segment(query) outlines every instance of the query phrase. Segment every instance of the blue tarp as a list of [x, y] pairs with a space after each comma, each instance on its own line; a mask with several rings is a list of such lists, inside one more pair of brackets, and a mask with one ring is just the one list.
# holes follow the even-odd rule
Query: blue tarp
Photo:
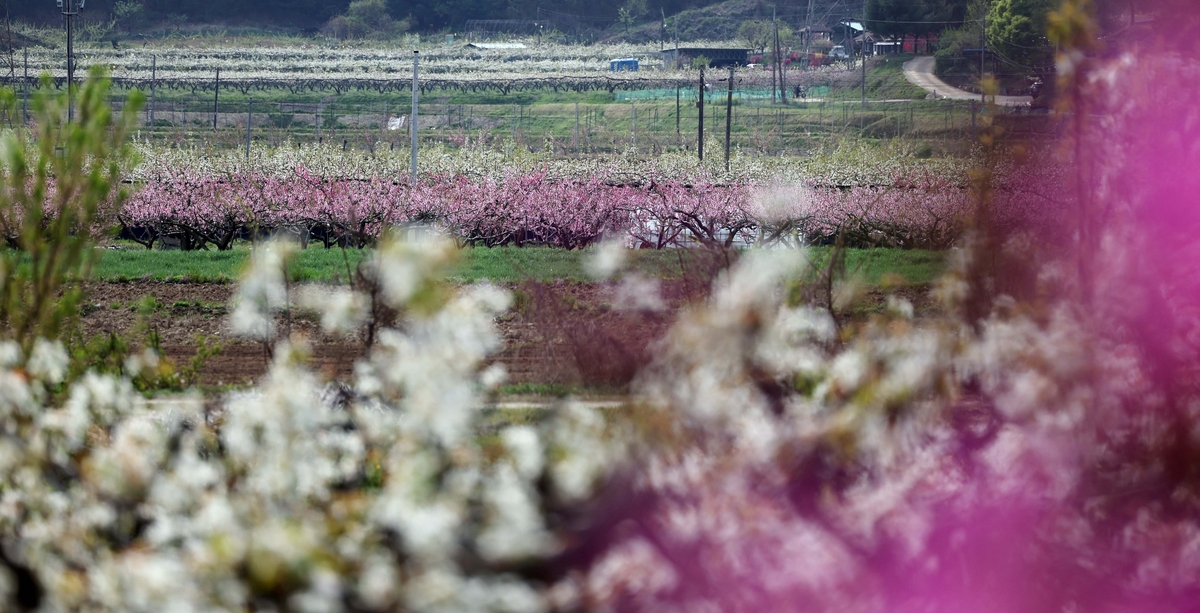
[[639, 60], [635, 58], [618, 58], [610, 61], [610, 71], [614, 72], [625, 71], [639, 71]]

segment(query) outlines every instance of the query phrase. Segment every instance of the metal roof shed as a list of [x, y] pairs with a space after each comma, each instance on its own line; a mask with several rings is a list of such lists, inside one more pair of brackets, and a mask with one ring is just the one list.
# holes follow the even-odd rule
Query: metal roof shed
[[709, 67], [718, 68], [733, 66], [745, 66], [748, 62], [748, 56], [749, 50], [744, 48], [677, 48], [660, 52], [665, 62], [680, 64], [689, 62], [693, 59], [702, 56], [709, 59]]

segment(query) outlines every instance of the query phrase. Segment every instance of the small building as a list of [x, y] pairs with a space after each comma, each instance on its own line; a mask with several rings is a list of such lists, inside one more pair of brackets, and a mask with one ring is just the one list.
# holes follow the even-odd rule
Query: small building
[[898, 41], [882, 41], [880, 42], [875, 42], [873, 46], [873, 52], [875, 55], [900, 53], [902, 48], [902, 43]]
[[860, 55], [864, 53], [869, 55], [875, 53], [875, 44], [883, 40], [872, 32], [867, 31], [854, 39], [854, 45], [857, 51]]
[[684, 66], [699, 56], [709, 59], [708, 66], [712, 68], [724, 68], [734, 66], [744, 66], [748, 64], [749, 49], [741, 48], [698, 48], [678, 48], [659, 52], [667, 65]]
[[811, 26], [800, 28], [797, 32], [802, 38], [810, 34], [809, 42], [825, 41], [829, 41], [833, 40], [833, 29], [824, 24], [815, 24]]
[[610, 72], [620, 72], [624, 71], [635, 72], [639, 70], [639, 60], [635, 58], [619, 58], [610, 61]]

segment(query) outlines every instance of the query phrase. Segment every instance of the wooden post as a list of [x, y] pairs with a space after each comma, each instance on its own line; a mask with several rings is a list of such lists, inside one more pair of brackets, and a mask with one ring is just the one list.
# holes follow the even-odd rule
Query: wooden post
[[155, 105], [156, 83], [156, 55], [152, 55], [152, 76], [151, 87], [150, 116], [150, 128], [152, 134], [155, 127]]
[[976, 108], [975, 101], [971, 99], [970, 103], [971, 119], [972, 140], [975, 141], [978, 139], [977, 133], [976, 118]]
[[217, 131], [218, 121], [219, 99], [219, 75], [220, 71], [217, 67], [216, 72], [214, 95], [213, 127], [213, 129]]
[[28, 98], [29, 94], [28, 77], [28, 48], [27, 45], [24, 49], [24, 67], [23, 90], [23, 113], [24, 123], [28, 123]]
[[413, 75], [411, 105], [410, 130], [410, 174], [412, 183], [415, 185], [417, 181], [418, 165], [418, 140], [419, 136], [418, 127], [418, 114], [419, 88], [418, 69], [419, 51], [413, 50]]
[[731, 128], [732, 99], [734, 87], [734, 69], [731, 65], [729, 69], [728, 90], [726, 112], [725, 141], [725, 168], [728, 173], [730, 166], [730, 150]]
[[251, 139], [252, 117], [252, 100], [248, 100], [246, 136], [246, 159], [249, 160], [250, 155]]

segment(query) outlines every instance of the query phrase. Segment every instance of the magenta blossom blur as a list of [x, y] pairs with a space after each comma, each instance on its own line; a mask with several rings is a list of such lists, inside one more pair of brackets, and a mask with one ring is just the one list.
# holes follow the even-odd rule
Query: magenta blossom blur
[[[684, 314], [639, 385], [645, 409], [675, 416], [668, 444], [647, 447], [638, 467], [606, 493], [609, 508], [621, 511], [577, 535], [578, 546], [561, 555], [589, 570], [563, 576], [556, 595], [589, 609], [641, 611], [1148, 612], [1193, 610], [1200, 599], [1200, 271], [1200, 106], [1200, 63], [1170, 52], [1157, 54], [1120, 53], [1079, 66], [1083, 121], [1067, 116], [1080, 143], [1065, 182], [1078, 198], [1053, 222], [1059, 243], [1035, 249], [1028, 233], [1005, 233], [1009, 256], [1046, 256], [1030, 297], [1000, 296], [981, 320], [918, 320], [898, 301], [843, 343], [828, 313], [762, 298], [762, 291], [794, 273], [798, 264], [741, 262], [703, 307]], [[968, 247], [934, 293], [951, 312], [981, 288], [968, 284], [972, 260], [994, 255]]]

